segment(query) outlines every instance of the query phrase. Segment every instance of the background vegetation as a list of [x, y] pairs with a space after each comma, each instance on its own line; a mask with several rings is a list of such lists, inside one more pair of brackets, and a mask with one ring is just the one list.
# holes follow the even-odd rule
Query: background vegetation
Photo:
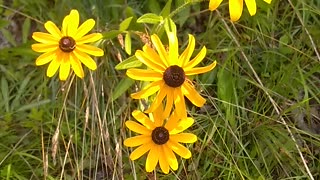
[[[320, 54], [320, 0], [275, 0], [269, 5], [261, 0], [257, 0], [258, 7], [257, 14], [251, 18], [245, 7], [241, 20], [233, 24], [229, 20], [227, 0], [214, 12], [207, 11], [209, 1], [175, 0], [177, 1], [137, 0], [72, 0], [39, 1], [35, 0], [0, 0], [0, 179], [207, 179], [320, 179]], [[128, 157], [131, 150], [123, 146], [123, 139], [131, 135], [124, 125], [124, 121], [131, 118], [130, 113], [141, 105], [135, 100], [131, 100], [129, 94], [136, 91], [138, 84], [126, 78], [124, 69], [131, 65], [126, 62], [125, 67], [117, 65], [128, 58], [148, 40], [148, 34], [157, 33], [166, 41], [160, 24], [138, 23], [137, 19], [146, 13], [152, 13], [166, 17], [171, 17], [177, 26], [180, 46], [185, 47], [188, 41], [188, 33], [195, 34], [197, 49], [205, 45], [208, 49], [207, 58], [202, 62], [207, 65], [214, 60], [218, 60], [218, 65], [212, 72], [196, 77], [196, 87], [207, 99], [206, 105], [202, 108], [189, 107], [188, 113], [197, 121], [190, 130], [199, 137], [198, 141], [188, 148], [194, 153], [190, 160], [179, 160], [180, 164], [178, 171], [165, 175], [159, 172], [147, 174], [144, 169], [145, 158], [132, 162]], [[60, 26], [64, 16], [69, 13], [71, 8], [79, 10], [82, 22], [89, 18], [94, 18], [97, 22], [94, 30], [103, 33], [105, 39], [97, 45], [105, 50], [105, 56], [97, 59], [98, 69], [92, 73], [85, 68], [86, 77], [82, 80], [73, 75], [65, 82], [60, 82], [57, 77], [49, 78], [45, 76], [46, 66], [36, 67], [34, 61], [39, 54], [32, 51], [30, 47], [34, 42], [31, 37], [33, 31], [44, 31], [43, 23], [50, 19]], [[138, 66], [135, 62], [130, 66]]]

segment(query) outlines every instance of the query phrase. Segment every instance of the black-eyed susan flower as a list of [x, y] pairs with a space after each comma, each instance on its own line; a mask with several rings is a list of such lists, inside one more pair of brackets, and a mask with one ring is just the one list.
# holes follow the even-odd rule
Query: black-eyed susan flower
[[94, 33], [87, 35], [86, 34], [94, 27], [95, 23], [94, 19], [89, 19], [79, 26], [79, 14], [77, 10], [71, 10], [70, 14], [65, 17], [63, 21], [61, 32], [58, 28], [52, 21], [47, 21], [44, 25], [45, 29], [50, 33], [34, 32], [32, 36], [38, 43], [32, 45], [32, 49], [37, 52], [44, 53], [36, 59], [36, 65], [38, 66], [46, 64], [50, 62], [47, 71], [47, 76], [52, 77], [57, 71], [60, 67], [59, 76], [60, 80], [66, 80], [69, 74], [71, 67], [75, 73], [78, 77], [83, 78], [84, 74], [83, 69], [81, 63], [82, 63], [90, 69], [94, 71], [97, 67], [96, 63], [88, 54], [95, 56], [102, 56], [104, 53], [102, 49], [89, 45], [85, 43], [91, 43], [100, 40], [103, 36], [99, 33]]
[[[237, 21], [241, 17], [243, 9], [243, 1], [245, 1], [245, 3], [248, 9], [250, 15], [252, 16], [256, 14], [256, 0], [229, 0], [229, 9], [230, 17], [231, 21]], [[214, 10], [220, 5], [223, 0], [210, 0], [209, 5], [209, 10], [213, 11]], [[263, 0], [266, 2], [270, 4], [271, 2], [271, 0]]]
[[173, 171], [178, 169], [178, 162], [175, 153], [183, 158], [187, 159], [191, 157], [191, 152], [184, 146], [180, 143], [193, 143], [197, 140], [197, 136], [191, 133], [183, 133], [183, 131], [190, 127], [194, 121], [192, 118], [181, 119], [174, 111], [165, 123], [162, 106], [153, 113], [149, 113], [149, 117], [140, 111], [137, 110], [132, 113], [133, 117], [140, 123], [130, 120], [126, 121], [126, 125], [130, 130], [141, 135], [139, 135], [125, 139], [124, 145], [128, 147], [137, 147], [130, 155], [130, 160], [135, 160], [143, 155], [148, 152], [145, 165], [146, 171], [149, 172], [155, 170], [157, 163], [165, 174], [169, 173], [170, 167]]
[[181, 117], [187, 117], [185, 101], [184, 96], [185, 96], [195, 105], [199, 107], [203, 106], [206, 100], [197, 92], [188, 78], [188, 76], [207, 72], [213, 69], [216, 65], [216, 61], [205, 67], [196, 67], [204, 58], [206, 54], [206, 49], [204, 46], [197, 55], [192, 59], [191, 59], [195, 46], [195, 38], [191, 35], [189, 35], [189, 41], [188, 45], [182, 54], [179, 56], [178, 47], [178, 40], [176, 34], [172, 32], [168, 32], [169, 44], [168, 52], [165, 48], [157, 35], [152, 35], [151, 38], [152, 43], [156, 50], [147, 45], [143, 46], [143, 51], [139, 50], [136, 51], [135, 56], [150, 69], [128, 69], [126, 73], [130, 78], [143, 81], [152, 81], [144, 89], [131, 95], [132, 98], [137, 99], [146, 98], [157, 92], [157, 95], [149, 108], [146, 112], [153, 112], [158, 107], [159, 107], [163, 100], [166, 99], [166, 105], [163, 116], [168, 117], [174, 105], [177, 112]]

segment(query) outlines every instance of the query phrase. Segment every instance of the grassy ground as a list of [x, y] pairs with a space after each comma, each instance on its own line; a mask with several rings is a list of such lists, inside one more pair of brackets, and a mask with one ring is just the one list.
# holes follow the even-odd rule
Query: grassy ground
[[[131, 119], [130, 113], [139, 106], [138, 101], [130, 99], [129, 94], [136, 91], [133, 82], [125, 78], [125, 70], [116, 70], [115, 66], [130, 56], [126, 52], [130, 48], [133, 53], [143, 45], [139, 35], [146, 32], [150, 33], [154, 30], [152, 25], [135, 23], [137, 18], [148, 12], [159, 14], [165, 6], [165, 1], [112, 0], [106, 1], [99, 0], [91, 1], [81, 0], [69, 1], [65, 0], [49, 1], [0, 0], [0, 49], [0, 179], [205, 179], [320, 179], [320, 54], [320, 4], [318, 0], [275, 0], [269, 5], [260, 0], [256, 0], [259, 7], [256, 16], [250, 17], [245, 7], [241, 20], [233, 24], [229, 21], [227, 0], [214, 12], [207, 11], [208, 1], [189, 3], [183, 0], [173, 1], [170, 13], [178, 28], [180, 46], [186, 47], [189, 32], [196, 36], [196, 49], [205, 45], [209, 50], [204, 65], [217, 60], [218, 66], [211, 72], [197, 77], [197, 88], [207, 100], [206, 105], [200, 109], [190, 105], [188, 113], [197, 121], [190, 130], [198, 136], [198, 141], [189, 147], [193, 155], [191, 159], [185, 160], [179, 159], [179, 169], [166, 176], [160, 172], [149, 174], [144, 171], [145, 157], [133, 162], [128, 158], [131, 150], [123, 146], [123, 139], [131, 135], [124, 125], [125, 120]], [[33, 31], [44, 31], [43, 23], [50, 19], [59, 25], [72, 8], [78, 9], [82, 20], [94, 18], [97, 23], [94, 29], [103, 33], [105, 38], [99, 46], [105, 50], [105, 56], [97, 59], [98, 69], [92, 72], [85, 69], [86, 77], [82, 80], [73, 75], [65, 82], [60, 82], [57, 76], [53, 78], [46, 78], [45, 73], [47, 66], [36, 67], [34, 62], [38, 55], [29, 48], [34, 41], [30, 38]], [[116, 31], [123, 20], [134, 16], [126, 32], [131, 33], [132, 40], [131, 47], [123, 48]]]

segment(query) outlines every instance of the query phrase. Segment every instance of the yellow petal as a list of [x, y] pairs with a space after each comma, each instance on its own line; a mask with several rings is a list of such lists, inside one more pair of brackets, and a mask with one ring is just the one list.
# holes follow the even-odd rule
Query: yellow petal
[[156, 92], [164, 86], [164, 81], [156, 81], [154, 82], [153, 82], [149, 84], [142, 90], [136, 93], [131, 94], [131, 97], [134, 99], [140, 99], [148, 97]]
[[165, 119], [163, 115], [163, 108], [161, 104], [158, 108], [156, 108], [154, 112], [149, 114], [150, 120], [152, 120], [154, 122], [154, 126], [157, 127], [163, 126], [164, 121]]
[[68, 54], [64, 53], [62, 55], [63, 59], [61, 60], [60, 69], [59, 76], [60, 80], [64, 81], [68, 78], [70, 71], [70, 63], [69, 56], [70, 56], [68, 52]]
[[36, 44], [32, 44], [32, 47], [31, 45], [32, 50], [36, 51], [37, 52], [49, 52], [54, 51], [58, 49], [58, 45], [54, 44], [46, 44], [38, 43]]
[[218, 7], [219, 7], [220, 3], [221, 5], [222, 0], [210, 0], [209, 5], [209, 10], [213, 11], [214, 10]]
[[198, 107], [202, 107], [206, 101], [194, 88], [193, 86], [188, 83], [184, 83], [181, 88], [182, 92], [192, 103]]
[[173, 32], [168, 32], [167, 35], [168, 35], [169, 45], [169, 57], [168, 62], [169, 66], [181, 64], [179, 63], [178, 62], [178, 40], [176, 34]]
[[178, 123], [174, 125], [172, 130], [169, 130], [168, 128], [168, 130], [170, 134], [170, 135], [175, 134], [177, 134], [184, 131], [191, 126], [193, 126], [191, 125], [195, 122], [194, 121], [193, 119], [188, 117], [188, 118], [181, 119], [181, 120], [177, 122]]
[[203, 60], [206, 55], [206, 47], [204, 46], [201, 50], [191, 61], [187, 62], [186, 63], [183, 68], [184, 70], [188, 70], [191, 69], [197, 65]]
[[68, 28], [69, 20], [69, 15], [65, 16], [62, 23], [62, 27], [61, 32], [63, 35], [64, 36], [68, 36], [67, 32]]
[[124, 145], [128, 147], [133, 147], [140, 146], [140, 145], [148, 143], [152, 141], [152, 140], [151, 136], [147, 135], [139, 135], [137, 136], [125, 139], [124, 141]]
[[130, 154], [130, 158], [131, 160], [135, 160], [137, 159], [150, 150], [150, 149], [154, 144], [151, 140], [150, 142], [142, 145], [137, 148]]
[[254, 0], [245, 0], [246, 5], [248, 9], [250, 15], [252, 16], [256, 14], [256, 1]]
[[164, 47], [161, 41], [157, 35], [155, 34], [153, 35], [151, 35], [151, 40], [159, 55], [159, 56], [161, 59], [163, 63], [167, 67], [169, 67], [168, 56], [167, 52]]
[[175, 155], [171, 149], [168, 145], [169, 144], [165, 144], [162, 146], [164, 146], [163, 148], [166, 159], [168, 163], [173, 170], [177, 170], [178, 168], [178, 163], [177, 159]]
[[46, 33], [38, 32], [34, 32], [32, 36], [33, 39], [41, 43], [48, 44], [54, 44], [58, 45], [59, 43], [59, 41], [60, 39], [53, 36], [53, 35]]
[[179, 143], [178, 143], [174, 141], [169, 140], [167, 143], [167, 146], [171, 148], [175, 153], [182, 157], [186, 159], [189, 159], [191, 156], [191, 152], [185, 147]]
[[104, 51], [102, 49], [95, 47], [91, 45], [81, 44], [77, 44], [76, 47], [77, 50], [81, 51], [94, 56], [102, 56], [104, 55]]
[[151, 105], [148, 110], [144, 111], [147, 113], [149, 113], [153, 112], [161, 105], [163, 100], [168, 93], [173, 93], [169, 90], [165, 84], [159, 91], [157, 95]]
[[48, 63], [56, 57], [56, 55], [57, 51], [60, 51], [58, 50], [55, 51], [47, 52], [39, 56], [36, 60], [36, 65], [38, 66], [43, 65]]
[[57, 39], [59, 39], [64, 36], [62, 34], [61, 32], [55, 24], [51, 21], [47, 21], [44, 25], [46, 30], [51, 34]]
[[69, 16], [67, 27], [67, 35], [73, 37], [74, 37], [77, 31], [79, 24], [79, 13], [78, 11], [73, 9], [70, 13]]
[[204, 73], [210, 71], [216, 66], [217, 62], [215, 60], [214, 62], [207, 66], [203, 67], [198, 67], [186, 70], [185, 69], [185, 73], [187, 76], [191, 75], [195, 75]]
[[145, 48], [146, 47], [147, 47], [145, 44], [144, 48], [147, 51], [148, 52], [146, 52], [139, 50], [136, 51], [135, 55], [140, 62], [141, 60], [141, 62], [155, 71], [160, 72], [164, 72], [166, 68], [161, 65], [162, 61], [159, 56], [159, 55], [154, 52], [151, 52], [155, 50], [149, 50], [152, 48]]
[[164, 146], [160, 146], [159, 153], [158, 151], [159, 157], [159, 163], [160, 167], [163, 172], [163, 173], [168, 174], [170, 169], [169, 168], [169, 163], [167, 162], [167, 158], [164, 152], [164, 148], [165, 148]]
[[235, 21], [239, 20], [240, 16], [241, 17], [243, 9], [243, 0], [229, 0], [229, 9], [231, 21]]
[[152, 172], [155, 168], [159, 159], [159, 154], [158, 156], [160, 146], [158, 145], [153, 145], [150, 150], [147, 157], [146, 162], [146, 171], [148, 172]]
[[87, 67], [92, 70], [96, 70], [97, 66], [95, 61], [88, 55], [85, 53], [81, 51], [79, 51], [77, 48], [71, 52], [74, 53], [75, 56]]
[[175, 88], [174, 95], [175, 98], [174, 101], [176, 111], [181, 118], [186, 118], [187, 116], [185, 101], [184, 97], [181, 91], [181, 88]]
[[135, 80], [148, 81], [159, 81], [163, 79], [163, 75], [160, 73], [153, 70], [147, 69], [141, 69], [131, 68], [133, 69], [129, 69], [126, 71], [126, 75], [131, 78]]
[[168, 130], [170, 134], [172, 134], [171, 131], [178, 126], [178, 123], [180, 120], [181, 119], [177, 113], [176, 110], [175, 110], [168, 119], [164, 127]]
[[77, 44], [81, 44], [94, 42], [99, 40], [103, 37], [101, 33], [94, 33], [87, 35], [77, 40], [76, 41]]
[[272, 0], [264, 0], [266, 3], [270, 4]]
[[70, 60], [71, 66], [73, 70], [78, 77], [83, 78], [84, 76], [83, 68], [82, 67], [81, 63], [78, 59], [74, 54], [75, 53], [70, 53]]
[[[145, 61], [149, 61], [148, 64], [153, 63], [157, 65], [153, 67], [155, 69], [153, 70], [165, 71], [167, 66], [164, 63], [161, 59], [158, 53], [152, 48], [147, 45], [144, 45], [143, 47], [144, 57], [148, 59]], [[148, 66], [151, 68], [153, 68], [151, 67], [153, 66]]]
[[81, 24], [76, 33], [74, 36], [74, 39], [77, 40], [84, 36], [86, 34], [94, 27], [95, 23], [96, 22], [92, 19], [90, 19], [86, 20], [83, 24]]
[[170, 117], [169, 116], [172, 110], [174, 102], [174, 97], [173, 93], [167, 93], [166, 103], [164, 112], [163, 113], [164, 118]]
[[178, 61], [178, 65], [181, 67], [184, 67], [189, 61], [193, 53], [195, 46], [195, 40], [194, 35], [193, 37], [190, 33], [188, 36], [189, 36], [189, 40], [187, 48], [184, 51], [180, 56]]
[[130, 120], [129, 120], [125, 122], [126, 127], [130, 129], [131, 131], [141, 134], [147, 135], [151, 135], [152, 131], [153, 130], [150, 130], [143, 126], [142, 125]]
[[197, 136], [191, 133], [179, 133], [181, 134], [176, 134], [170, 135], [170, 140], [173, 141], [184, 143], [193, 143], [197, 141]]
[[153, 122], [149, 119], [149, 117], [145, 115], [145, 114], [138, 110], [136, 110], [132, 112], [132, 116], [143, 125], [148, 129], [152, 130], [156, 128], [156, 127]]
[[[60, 59], [57, 57], [53, 59], [49, 65], [47, 71], [47, 76], [50, 77], [51, 77], [56, 73], [60, 66]], [[57, 55], [60, 57], [62, 56]]]

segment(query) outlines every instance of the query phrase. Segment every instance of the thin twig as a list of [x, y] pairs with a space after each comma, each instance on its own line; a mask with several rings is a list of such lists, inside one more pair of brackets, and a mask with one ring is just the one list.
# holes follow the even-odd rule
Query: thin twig
[[311, 180], [315, 180], [314, 179], [306, 162], [294, 136], [285, 120], [284, 119], [281, 115], [278, 105], [266, 89], [256, 72], [252, 66], [248, 58], [242, 49], [240, 44], [236, 37], [235, 37], [233, 33], [229, 27], [226, 22], [222, 17], [219, 11], [216, 10], [220, 20], [222, 21], [228, 32], [232, 38], [236, 45], [239, 49], [241, 54], [248, 65], [258, 83], [261, 87], [261, 88], [266, 94], [268, 98], [272, 104], [282, 123], [286, 128], [297, 149], [302, 161], [309, 176]]

